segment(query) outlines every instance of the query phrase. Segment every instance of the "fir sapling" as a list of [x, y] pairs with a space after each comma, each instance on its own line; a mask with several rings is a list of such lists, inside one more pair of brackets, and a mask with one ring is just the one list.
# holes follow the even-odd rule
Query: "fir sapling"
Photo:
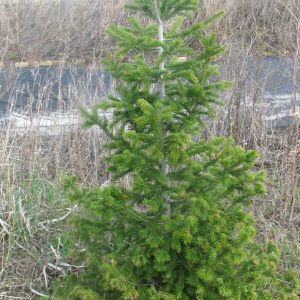
[[[251, 205], [251, 197], [265, 193], [264, 179], [265, 171], [252, 171], [257, 154], [255, 150], [246, 151], [230, 138], [216, 137], [208, 140], [196, 138], [200, 136], [206, 120], [215, 116], [215, 105], [221, 105], [220, 92], [231, 86], [232, 82], [215, 79], [220, 77], [217, 64], [213, 63], [224, 49], [217, 42], [215, 33], [205, 34], [203, 30], [223, 13], [218, 12], [202, 22], [183, 27], [183, 20], [198, 9], [199, 3], [195, 0], [133, 0], [127, 7], [146, 16], [153, 22], [149, 25], [143, 25], [135, 15], [129, 19], [130, 27], [111, 25], [106, 32], [117, 41], [120, 49], [114, 54], [108, 54], [103, 64], [117, 82], [117, 96], [112, 96], [89, 109], [80, 109], [85, 118], [84, 127], [99, 126], [110, 139], [105, 145], [110, 154], [106, 158], [113, 180], [111, 184], [102, 187], [80, 188], [76, 185], [76, 177], [65, 178], [64, 184], [69, 191], [70, 200], [80, 203], [84, 213], [73, 218], [71, 234], [84, 243], [86, 251], [77, 254], [77, 259], [87, 262], [87, 271], [77, 276], [73, 274], [53, 284], [57, 299], [193, 299], [297, 299], [297, 277], [290, 271], [278, 272], [280, 254], [274, 244], [265, 245], [255, 242], [254, 218], [244, 207]], [[98, 110], [113, 110], [112, 120], [99, 116]], [[120, 182], [124, 176], [130, 176], [130, 187], [123, 186]], [[192, 39], [197, 40], [200, 46], [196, 50], [187, 42]], [[155, 56], [154, 60], [148, 60], [149, 55]], [[177, 59], [186, 55], [186, 60]]]

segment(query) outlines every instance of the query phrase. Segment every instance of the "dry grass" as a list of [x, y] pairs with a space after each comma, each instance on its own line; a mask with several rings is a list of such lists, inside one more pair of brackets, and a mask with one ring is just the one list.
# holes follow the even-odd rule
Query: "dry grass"
[[[130, 12], [124, 9], [125, 0], [101, 1], [88, 0], [84, 1], [78, 0], [65, 1], [61, 0], [41, 0], [37, 1], [27, 0], [0, 0], [0, 35], [2, 42], [0, 46], [0, 61], [13, 61], [51, 59], [61, 58], [66, 59], [83, 59], [88, 63], [96, 60], [105, 50], [113, 47], [105, 32], [105, 28], [110, 24], [126, 24]], [[282, 55], [294, 53], [297, 34], [297, 28], [300, 11], [300, 0], [255, 0], [251, 1], [243, 0], [202, 0], [200, 4], [199, 11], [191, 22], [200, 20], [219, 9], [225, 9], [226, 13], [220, 21], [214, 24], [212, 29], [217, 31], [223, 44], [230, 46], [234, 45], [239, 48], [247, 49], [251, 43], [251, 52], [278, 54]]]
[[46, 136], [29, 133], [24, 135], [10, 134], [8, 140], [4, 140], [1, 146], [1, 165], [0, 169], [1, 183], [0, 210], [0, 271], [0, 299], [7, 297], [17, 296], [21, 299], [33, 299], [33, 295], [30, 291], [30, 287], [46, 288], [44, 272], [50, 272], [46, 267], [48, 263], [54, 263], [58, 258], [55, 250], [58, 246], [57, 235], [65, 225], [65, 218], [73, 208], [73, 204], [67, 203], [61, 188], [62, 176], [66, 174], [77, 174], [83, 185], [98, 185], [107, 179], [106, 169], [102, 161], [101, 149], [104, 139], [99, 138], [97, 131], [86, 132], [75, 125], [71, 131], [54, 136]]
[[[37, 109], [34, 113], [28, 107], [25, 112], [30, 116], [23, 124], [19, 124], [20, 120], [10, 118], [3, 122], [4, 118], [1, 119], [0, 152], [0, 246], [0, 299], [10, 299], [15, 296], [21, 299], [34, 299], [34, 294], [31, 289], [46, 290], [49, 283], [51, 270], [46, 266], [50, 263], [54, 263], [61, 257], [57, 250], [60, 246], [57, 235], [66, 224], [65, 219], [73, 208], [71, 204], [67, 203], [61, 188], [62, 177], [66, 174], [76, 174], [83, 185], [100, 185], [109, 177], [102, 159], [102, 148], [105, 138], [96, 129], [86, 130], [80, 129], [81, 118], [73, 111], [84, 102], [94, 103], [99, 100], [99, 93], [103, 94], [102, 77], [97, 78], [99, 90], [92, 94], [87, 83], [76, 81], [76, 68], [71, 69], [71, 79], [69, 83], [68, 104], [68, 113], [62, 114], [63, 118], [58, 118], [58, 112], [53, 118], [47, 111], [47, 102], [51, 102], [52, 91], [50, 82], [46, 81], [43, 85], [39, 86]], [[87, 80], [97, 75], [96, 69], [90, 68], [88, 72]], [[62, 125], [58, 123], [65, 120], [69, 114], [71, 121]], [[56, 78], [52, 78], [52, 83], [61, 80], [59, 71]], [[63, 93], [64, 86], [60, 84], [59, 92]], [[51, 121], [49, 126], [44, 124], [44, 120]], [[10, 87], [14, 90], [15, 83], [11, 82]], [[32, 91], [28, 89], [28, 95], [32, 96]], [[43, 92], [49, 87], [48, 93]]]
[[[255, 0], [251, 1], [243, 0], [204, 0], [202, 5], [206, 16], [219, 9], [225, 9], [226, 14], [219, 23], [219, 27], [213, 28], [220, 33], [222, 41], [226, 46], [230, 46], [234, 45], [240, 49], [246, 49], [255, 54], [265, 54], [284, 55], [291, 54], [296, 50], [297, 28], [299, 22], [300, 8], [300, 0]], [[204, 16], [199, 11], [200, 18]], [[251, 44], [251, 49], [248, 48]]]
[[[238, 144], [259, 150], [260, 156], [255, 167], [267, 169], [268, 174], [268, 195], [254, 200], [253, 211], [257, 218], [258, 235], [260, 239], [275, 240], [283, 252], [282, 267], [292, 266], [299, 270], [300, 240], [299, 230], [300, 220], [300, 196], [299, 192], [300, 146], [299, 141], [300, 119], [295, 116], [293, 128], [279, 131], [270, 129], [270, 124], [264, 120], [270, 112], [269, 101], [264, 92], [267, 81], [274, 74], [263, 71], [262, 65], [265, 54], [285, 56], [299, 55], [299, 39], [300, 5], [299, 0], [226, 0], [203, 0], [197, 16], [199, 20], [217, 10], [226, 8], [227, 13], [211, 28], [219, 32], [220, 41], [228, 47], [220, 62], [223, 78], [235, 80], [235, 86], [223, 96], [226, 105], [218, 110], [218, 118], [202, 133], [205, 138], [217, 135], [233, 136]], [[32, 289], [46, 293], [49, 282], [56, 272], [46, 267], [50, 263], [59, 266], [58, 262], [68, 262], [64, 248], [64, 241], [59, 240], [58, 235], [66, 225], [66, 215], [74, 208], [66, 201], [60, 185], [63, 174], [76, 174], [83, 185], [101, 185], [108, 177], [102, 158], [104, 137], [95, 129], [81, 130], [79, 119], [67, 126], [51, 126], [53, 135], [46, 134], [42, 122], [29, 121], [23, 131], [16, 130], [13, 123], [1, 125], [0, 150], [0, 299], [33, 299], [37, 296]], [[128, 14], [123, 8], [124, 0], [104, 1], [58, 0], [48, 1], [2, 0], [0, 4], [0, 35], [3, 42], [0, 46], [0, 56], [3, 62], [63, 58], [68, 60], [84, 59], [90, 64], [97, 63], [103, 51], [114, 47], [105, 35], [104, 30], [109, 23], [125, 24]], [[74, 77], [69, 90], [70, 114], [80, 105], [87, 102], [93, 103], [99, 100], [97, 94], [91, 94], [88, 84], [78, 82]], [[45, 101], [51, 101], [50, 93], [45, 94], [41, 85], [39, 115], [45, 115]], [[297, 88], [297, 76], [292, 72], [288, 75], [294, 82], [294, 93], [300, 92]], [[293, 91], [287, 100], [293, 108], [294, 96]], [[104, 78], [98, 77], [99, 90]], [[89, 72], [94, 75], [95, 70], [92, 66]], [[294, 69], [299, 68], [294, 60]], [[11, 86], [15, 85], [12, 78]]]

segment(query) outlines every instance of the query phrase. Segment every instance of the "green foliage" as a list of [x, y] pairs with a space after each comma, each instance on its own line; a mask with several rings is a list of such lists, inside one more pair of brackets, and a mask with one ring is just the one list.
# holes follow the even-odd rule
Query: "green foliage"
[[20, 59], [20, 54], [15, 51], [11, 49], [8, 49], [7, 54], [10, 61], [16, 61]]
[[[160, 15], [163, 20], [168, 20], [172, 18], [177, 15], [190, 16], [189, 11], [196, 11], [198, 8], [198, 0], [157, 0], [156, 2], [158, 3]], [[134, 0], [132, 4], [127, 4], [126, 7], [133, 10], [141, 11], [145, 15], [152, 19], [156, 19], [156, 13], [154, 7], [153, 0]]]
[[[216, 34], [205, 36], [200, 31], [221, 13], [181, 31], [182, 17], [171, 19], [177, 15], [184, 16], [199, 5], [197, 1], [183, 0], [136, 0], [127, 7], [141, 11], [157, 22], [145, 28], [135, 17], [130, 18], [131, 28], [112, 26], [108, 29], [109, 34], [118, 40], [120, 49], [116, 56], [109, 54], [103, 63], [117, 81], [118, 96], [111, 96], [90, 110], [80, 109], [85, 118], [84, 127], [98, 125], [111, 139], [105, 146], [110, 152], [106, 159], [114, 179], [130, 175], [131, 185], [128, 189], [120, 184], [91, 188], [79, 188], [76, 184], [76, 176], [65, 178], [64, 184], [69, 193], [69, 199], [80, 204], [85, 213], [73, 217], [71, 234], [85, 245], [86, 251], [76, 253], [76, 260], [87, 262], [87, 271], [76, 276], [70, 275], [63, 280], [63, 284], [57, 281], [54, 288], [58, 299], [266, 299], [297, 299], [297, 279], [291, 271], [281, 274], [277, 269], [280, 256], [274, 244], [262, 245], [254, 242], [255, 232], [253, 217], [244, 209], [251, 204], [251, 197], [265, 193], [264, 181], [265, 173], [252, 171], [257, 153], [235, 145], [233, 140], [222, 137], [195, 141], [205, 123], [205, 118], [215, 116], [214, 105], [221, 104], [219, 92], [228, 88], [232, 82], [219, 80], [218, 66], [212, 63], [223, 49], [216, 41]], [[197, 37], [203, 48], [197, 53], [184, 40], [190, 36]], [[169, 30], [164, 30], [165, 38], [156, 38], [157, 32], [162, 32], [162, 20], [173, 20]], [[112, 121], [99, 116], [98, 109], [114, 111]], [[146, 63], [145, 54], [158, 50], [158, 55], [154, 61]], [[131, 63], [124, 61], [124, 55], [135, 55]], [[177, 60], [181, 54], [189, 54], [186, 61]]]

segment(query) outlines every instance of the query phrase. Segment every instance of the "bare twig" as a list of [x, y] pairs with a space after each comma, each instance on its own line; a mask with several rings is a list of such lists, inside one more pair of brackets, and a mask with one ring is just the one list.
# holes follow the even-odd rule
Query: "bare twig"
[[46, 289], [48, 289], [48, 277], [46, 273], [46, 266], [44, 266], [43, 269], [43, 273], [45, 284]]
[[30, 288], [31, 292], [36, 295], [47, 298], [50, 298], [50, 296], [43, 294], [35, 290], [31, 287]]
[[43, 226], [45, 224], [50, 224], [59, 222], [65, 220], [71, 213], [73, 211], [77, 208], [77, 206], [76, 204], [73, 208], [69, 208], [67, 213], [63, 216], [59, 218], [57, 218], [50, 220], [43, 221], [38, 223], [39, 226]]
[[55, 271], [64, 275], [65, 273], [65, 271], [61, 268], [60, 267], [55, 265], [51, 263], [49, 263], [48, 262], [47, 267]]

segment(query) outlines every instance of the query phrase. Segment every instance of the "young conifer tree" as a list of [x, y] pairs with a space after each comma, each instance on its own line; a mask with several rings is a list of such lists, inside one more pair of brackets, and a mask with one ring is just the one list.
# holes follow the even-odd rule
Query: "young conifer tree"
[[[65, 278], [63, 287], [57, 282], [56, 297], [71, 299], [206, 299], [297, 299], [297, 280], [291, 272], [278, 273], [279, 254], [277, 248], [271, 244], [264, 246], [254, 242], [255, 233], [253, 217], [243, 208], [251, 204], [251, 197], [265, 193], [263, 182], [266, 173], [251, 171], [257, 156], [255, 151], [246, 151], [241, 147], [235, 146], [233, 140], [221, 137], [208, 140], [196, 139], [205, 125], [204, 120], [215, 115], [214, 105], [221, 104], [218, 91], [226, 90], [232, 83], [226, 81], [216, 81], [219, 74], [217, 65], [212, 63], [223, 49], [216, 41], [216, 34], [205, 35], [202, 30], [223, 13], [219, 12], [201, 22], [196, 23], [182, 29], [183, 18], [198, 9], [198, 0], [134, 0], [126, 7], [143, 14], [154, 22], [146, 27], [134, 16], [129, 18], [130, 27], [110, 26], [107, 32], [118, 41], [119, 51], [109, 55], [103, 62], [110, 74], [116, 79], [118, 96], [110, 96], [107, 101], [102, 101], [90, 110], [82, 110], [85, 120], [84, 127], [97, 125], [106, 133], [110, 140], [105, 146], [112, 153], [106, 158], [114, 181], [130, 175], [130, 187], [112, 183], [106, 186], [91, 188], [78, 188], [75, 176], [65, 180], [65, 186], [70, 189], [69, 196], [72, 201], [79, 202], [85, 210], [84, 216], [73, 218], [73, 234], [85, 244], [87, 250], [77, 257], [87, 262], [87, 271], [78, 276], [71, 275]], [[113, 119], [99, 117], [98, 110], [113, 110]], [[187, 43], [191, 38], [199, 40], [199, 50], [195, 50]], [[180, 56], [187, 56], [187, 60], [179, 60]], [[147, 61], [149, 55], [155, 58]]]

